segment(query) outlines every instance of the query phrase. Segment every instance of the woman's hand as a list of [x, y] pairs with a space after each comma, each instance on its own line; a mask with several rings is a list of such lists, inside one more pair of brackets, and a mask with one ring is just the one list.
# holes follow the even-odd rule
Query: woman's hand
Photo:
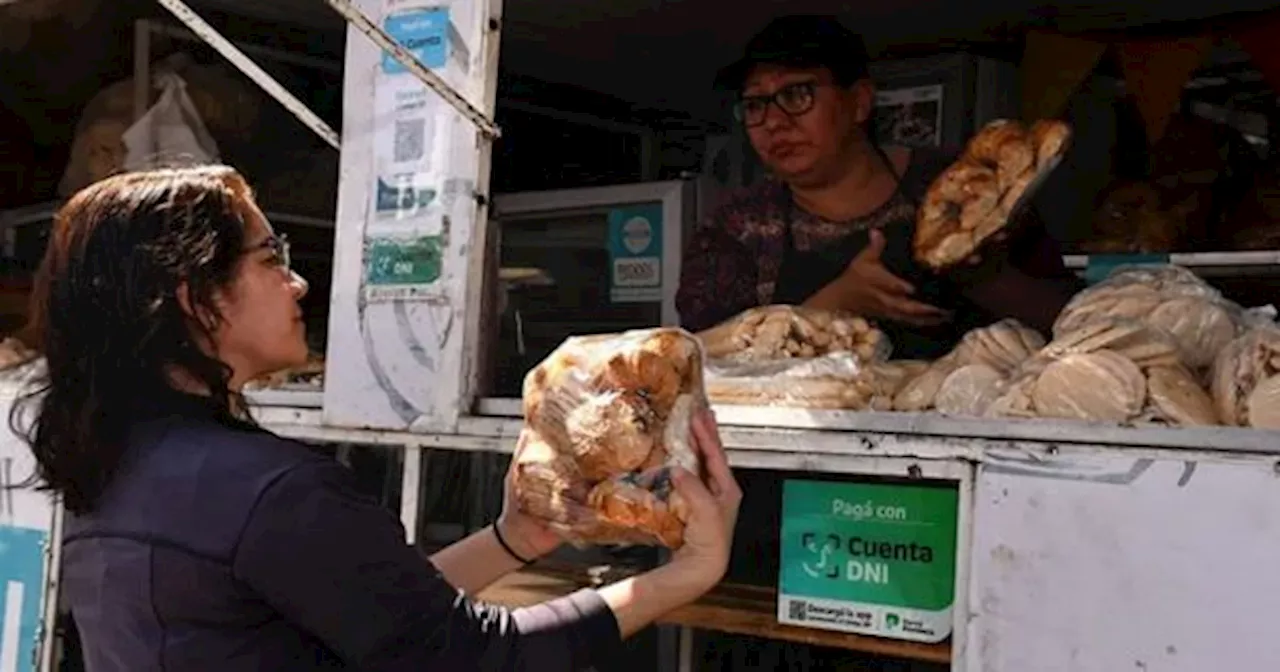
[[856, 256], [841, 275], [805, 302], [806, 306], [831, 310], [845, 310], [868, 318], [883, 318], [919, 326], [931, 326], [943, 323], [950, 319], [950, 315], [942, 309], [910, 298], [915, 291], [911, 284], [890, 272], [880, 260], [886, 244], [883, 233], [874, 229], [869, 232], [869, 245]]
[[553, 552], [563, 543], [563, 539], [543, 521], [535, 518], [519, 510], [514, 490], [514, 473], [518, 455], [518, 450], [504, 478], [504, 499], [502, 512], [494, 524], [499, 527], [504, 539], [526, 560], [536, 560]]
[[685, 529], [683, 546], [674, 553], [670, 564], [679, 566], [691, 576], [706, 582], [704, 590], [708, 590], [719, 582], [727, 569], [733, 536], [742, 494], [729, 466], [714, 417], [709, 410], [705, 409], [695, 415], [692, 424], [692, 442], [699, 453], [706, 472], [706, 484], [696, 475], [682, 469], [675, 469], [674, 485], [689, 506], [689, 515]]

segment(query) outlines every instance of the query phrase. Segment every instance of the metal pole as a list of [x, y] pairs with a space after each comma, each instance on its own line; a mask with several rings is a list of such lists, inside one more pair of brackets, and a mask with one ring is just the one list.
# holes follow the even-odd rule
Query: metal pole
[[341, 142], [340, 135], [331, 128], [304, 103], [295, 97], [268, 73], [260, 68], [255, 62], [205, 21], [181, 0], [156, 0], [195, 34], [211, 46], [324, 140], [335, 149], [340, 149]]
[[390, 54], [428, 87], [439, 95], [458, 112], [473, 123], [486, 137], [495, 138], [500, 136], [500, 130], [494, 122], [451, 87], [441, 78], [421, 63], [415, 56], [381, 28], [368, 19], [361, 11], [347, 0], [325, 0], [329, 5], [382, 49]]

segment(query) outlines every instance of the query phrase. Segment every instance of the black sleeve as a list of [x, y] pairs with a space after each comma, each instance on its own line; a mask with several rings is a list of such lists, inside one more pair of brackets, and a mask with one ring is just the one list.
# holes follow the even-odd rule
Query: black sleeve
[[405, 541], [402, 526], [390, 511], [357, 492], [346, 469], [336, 462], [316, 461], [294, 468], [271, 486], [255, 507], [234, 555], [234, 573], [288, 620], [317, 637], [351, 665], [366, 672], [424, 672], [430, 670], [538, 670], [543, 672], [579, 670], [617, 658], [622, 643], [615, 617], [596, 591], [586, 590], [530, 608], [512, 610], [475, 603], [453, 588], [433, 566]]

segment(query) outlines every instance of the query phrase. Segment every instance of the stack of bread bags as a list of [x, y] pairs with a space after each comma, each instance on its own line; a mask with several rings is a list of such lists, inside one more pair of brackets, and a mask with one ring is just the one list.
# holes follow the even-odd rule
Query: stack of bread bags
[[1170, 266], [1119, 268], [1107, 279], [1075, 296], [1055, 321], [1052, 341], [994, 385], [990, 403], [975, 412], [990, 417], [1025, 417], [1062, 418], [1121, 424], [1158, 424], [1176, 426], [1214, 425], [1220, 422], [1206, 387], [1214, 357], [1240, 332], [1245, 312], [1186, 269]]
[[757, 406], [783, 406], [820, 409], [887, 410], [897, 389], [911, 375], [925, 366], [918, 362], [886, 362], [892, 348], [885, 335], [864, 318], [849, 314], [782, 305], [753, 308], [721, 324], [698, 334], [707, 355], [706, 380], [707, 394], [712, 403]]

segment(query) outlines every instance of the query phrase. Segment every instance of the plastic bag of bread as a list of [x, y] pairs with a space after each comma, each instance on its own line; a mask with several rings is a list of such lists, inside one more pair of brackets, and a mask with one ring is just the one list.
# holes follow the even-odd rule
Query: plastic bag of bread
[[15, 336], [0, 340], [0, 372], [18, 368], [36, 358], [38, 354]]
[[1055, 336], [1076, 332], [1092, 322], [1135, 321], [1170, 335], [1178, 347], [1182, 363], [1198, 375], [1202, 375], [1217, 355], [1240, 331], [1243, 321], [1243, 310], [1185, 268], [1167, 265], [1117, 268], [1106, 280], [1078, 293], [1061, 312], [1053, 328]]
[[[968, 389], [971, 393], [974, 389], [962, 381], [970, 379], [976, 384], [985, 379], [986, 373], [975, 373], [983, 369], [971, 369], [947, 386], [945, 409], [936, 403], [949, 377], [962, 368], [979, 365], [1004, 377], [1045, 346], [1044, 338], [1037, 332], [1012, 319], [1005, 319], [982, 328], [969, 331], [951, 352], [932, 363], [923, 371], [904, 384], [894, 398], [893, 407], [897, 411], [917, 412], [937, 407], [941, 411], [970, 415], [971, 405], [963, 401]], [[985, 398], [988, 388], [983, 383], [981, 393], [974, 393]], [[982, 401], [973, 401], [980, 406]]]
[[759, 406], [779, 406], [814, 409], [889, 410], [894, 393], [907, 373], [906, 369], [886, 363], [867, 364], [852, 352], [834, 352], [819, 357], [747, 362], [709, 360], [706, 370], [706, 391], [711, 402], [717, 404]]
[[1086, 240], [1079, 242], [1078, 249], [1082, 252], [1092, 254], [1115, 254], [1169, 252], [1177, 249], [1187, 228], [1186, 221], [1190, 204], [1181, 203], [1168, 207], [1163, 206], [1161, 195], [1154, 186], [1145, 182], [1120, 182], [1110, 186], [1100, 199], [1092, 220], [1091, 233]]
[[984, 410], [989, 417], [1059, 418], [1122, 424], [1153, 423], [1172, 425], [1206, 425], [1217, 424], [1209, 396], [1193, 375], [1179, 361], [1177, 346], [1167, 334], [1132, 321], [1098, 321], [1056, 339], [1012, 373], [1002, 391]]
[[701, 349], [698, 340], [681, 329], [664, 328], [569, 338], [525, 377], [523, 393], [525, 424], [515, 455], [514, 485], [518, 507], [549, 522], [574, 545], [662, 545], [673, 548], [682, 545], [686, 506], [671, 485], [670, 468], [678, 466], [700, 475], [701, 463], [688, 437], [693, 413], [706, 405]]
[[322, 354], [313, 352], [308, 355], [307, 363], [265, 375], [246, 384], [246, 389], [312, 389], [322, 387], [325, 373], [325, 360]]
[[885, 361], [891, 353], [891, 346], [886, 336], [865, 319], [851, 314], [786, 305], [771, 305], [750, 309], [714, 327], [698, 333], [708, 359], [743, 362], [819, 357], [834, 353], [851, 352], [862, 362]]
[[1210, 377], [1210, 387], [1219, 418], [1224, 424], [1269, 429], [1280, 429], [1280, 326], [1270, 324], [1252, 328], [1226, 346], [1215, 360]]
[[983, 244], [1005, 228], [1061, 159], [1070, 137], [1070, 128], [1061, 121], [1042, 120], [1028, 126], [1014, 120], [997, 120], [988, 124], [971, 139], [961, 157], [937, 177], [927, 192], [918, 214], [912, 252], [918, 262], [937, 272], [952, 267], [974, 255]]

